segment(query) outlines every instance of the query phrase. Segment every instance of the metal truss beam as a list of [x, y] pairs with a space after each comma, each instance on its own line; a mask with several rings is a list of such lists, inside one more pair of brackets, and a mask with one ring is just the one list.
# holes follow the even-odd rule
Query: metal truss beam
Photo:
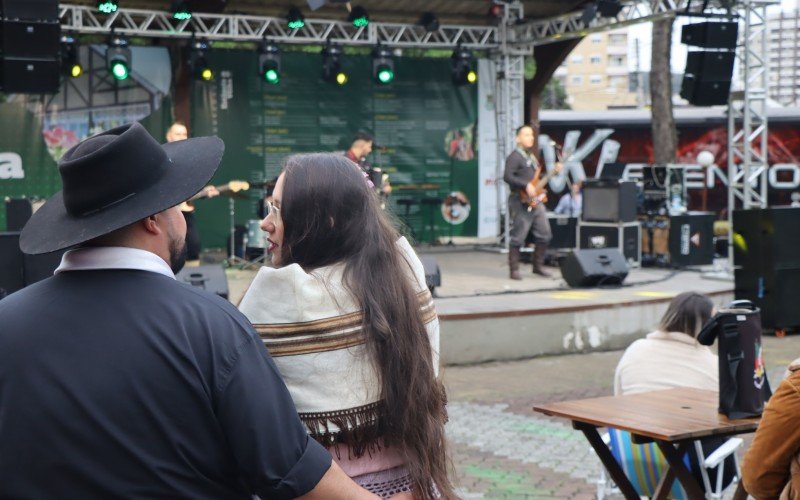
[[283, 18], [227, 14], [213, 14], [195, 13], [190, 20], [182, 21], [173, 20], [169, 12], [121, 8], [111, 15], [102, 14], [92, 7], [64, 4], [59, 5], [62, 29], [78, 33], [88, 34], [109, 33], [113, 27], [116, 33], [131, 36], [167, 38], [188, 38], [193, 35], [211, 40], [248, 41], [259, 41], [265, 37], [280, 43], [307, 44], [323, 44], [328, 40], [349, 46], [368, 46], [380, 43], [394, 47], [452, 48], [459, 44], [472, 49], [494, 48], [499, 47], [498, 28], [493, 26], [472, 26], [444, 25], [436, 32], [428, 32], [421, 26], [410, 24], [372, 22], [367, 27], [357, 28], [346, 22], [317, 19], [306, 19], [304, 28], [293, 30], [288, 28]]
[[[586, 27], [581, 19], [583, 12], [580, 10], [559, 16], [518, 25], [511, 30], [511, 43], [525, 45], [540, 45], [557, 41], [585, 36], [591, 33], [610, 30], [644, 22], [649, 22], [667, 17], [673, 17], [677, 14], [699, 14], [702, 10], [703, 2], [687, 0], [649, 0], [626, 3], [615, 18], [597, 17]], [[720, 8], [719, 2], [711, 1], [707, 10]]]

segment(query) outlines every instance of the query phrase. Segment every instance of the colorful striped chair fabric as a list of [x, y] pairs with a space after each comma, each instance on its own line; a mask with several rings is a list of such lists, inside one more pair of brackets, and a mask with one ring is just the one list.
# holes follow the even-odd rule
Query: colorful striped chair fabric
[[[619, 463], [639, 495], [643, 496], [652, 497], [659, 482], [668, 467], [668, 463], [656, 444], [653, 442], [641, 445], [633, 443], [630, 432], [609, 428], [610, 446], [612, 453]], [[671, 497], [680, 500], [688, 498], [677, 479], [673, 484], [671, 491]], [[687, 467], [691, 469], [688, 453], [683, 459]]]

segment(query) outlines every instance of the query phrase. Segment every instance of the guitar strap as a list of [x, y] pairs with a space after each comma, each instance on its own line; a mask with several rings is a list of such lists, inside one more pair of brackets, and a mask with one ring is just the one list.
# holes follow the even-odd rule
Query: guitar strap
[[528, 165], [535, 170], [539, 168], [538, 161], [534, 155], [532, 155], [525, 150], [519, 147], [514, 148], [528, 161]]

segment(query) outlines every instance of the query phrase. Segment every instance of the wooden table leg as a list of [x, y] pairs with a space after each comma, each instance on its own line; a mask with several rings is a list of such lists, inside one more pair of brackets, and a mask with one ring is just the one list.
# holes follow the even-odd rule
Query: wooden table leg
[[609, 448], [602, 440], [595, 426], [589, 424], [573, 421], [574, 428], [582, 431], [611, 477], [627, 500], [639, 500], [639, 495], [612, 454]]
[[656, 441], [656, 442], [670, 466], [670, 470], [674, 472], [684, 489], [690, 499], [704, 499], [705, 495], [702, 489], [683, 462], [682, 457], [691, 449], [692, 441], [684, 441], [680, 443], [677, 448], [671, 443], [663, 441]]
[[675, 470], [668, 465], [664, 475], [661, 477], [652, 497], [653, 500], [659, 500], [666, 499], [670, 493], [673, 484], [676, 477]]

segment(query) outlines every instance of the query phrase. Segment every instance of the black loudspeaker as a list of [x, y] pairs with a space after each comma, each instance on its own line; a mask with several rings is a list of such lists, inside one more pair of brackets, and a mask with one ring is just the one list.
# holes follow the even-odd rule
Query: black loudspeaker
[[583, 249], [572, 252], [562, 261], [560, 267], [562, 276], [570, 287], [586, 287], [616, 284], [622, 284], [628, 273], [628, 267], [624, 257], [618, 249], [606, 248], [608, 249]]
[[641, 258], [641, 228], [638, 222], [623, 224], [596, 223], [582, 222], [579, 226], [578, 247], [582, 249], [592, 249], [615, 248], [619, 249], [627, 261], [640, 262]]
[[426, 283], [431, 293], [434, 293], [434, 288], [441, 285], [441, 272], [435, 257], [428, 255], [419, 255], [419, 258], [423, 266], [425, 274]]
[[56, 58], [60, 50], [60, 36], [61, 28], [58, 23], [48, 23], [25, 21], [2, 21], [0, 25], [0, 48], [2, 48], [3, 56], [7, 58], [31, 58], [52, 59]]
[[46, 93], [57, 93], [60, 85], [60, 65], [58, 60], [7, 58], [9, 59], [0, 59], [0, 87], [6, 93], [31, 93], [35, 94]]
[[65, 249], [53, 252], [37, 255], [24, 254], [24, 276], [25, 286], [31, 285], [37, 282], [52, 276], [56, 268], [60, 265], [63, 254], [68, 250]]
[[800, 295], [800, 254], [797, 250], [800, 244], [800, 208], [785, 208], [735, 210], [733, 216], [733, 228], [735, 298], [750, 300], [762, 311], [762, 325], [767, 329], [792, 328], [800, 327], [800, 310], [797, 306]]
[[737, 44], [738, 23], [734, 22], [702, 22], [682, 26], [681, 38], [681, 42], [688, 45], [706, 48], [731, 49], [735, 49]]
[[548, 220], [552, 234], [552, 238], [548, 248], [557, 249], [572, 249], [576, 248], [577, 217], [571, 217], [548, 214]]
[[0, 17], [12, 20], [38, 20], [43, 21], [58, 22], [58, 0], [0, 0]]
[[0, 232], [0, 299], [24, 287], [23, 264], [23, 255], [19, 247], [19, 232]]
[[6, 220], [6, 227], [7, 231], [21, 231], [24, 226], [32, 215], [33, 211], [32, 205], [30, 200], [26, 198], [10, 198], [5, 200]]
[[636, 187], [635, 182], [600, 179], [586, 179], [583, 190], [583, 199], [582, 220], [598, 222], [628, 222], [636, 220], [637, 213], [636, 196]]
[[708, 265], [713, 263], [714, 253], [714, 243], [713, 226], [715, 217], [713, 213], [695, 212], [690, 212], [670, 218], [669, 241], [670, 264], [678, 266]]
[[696, 51], [690, 51], [687, 56], [686, 68], [681, 87], [680, 95], [692, 104], [699, 106], [721, 105], [727, 103], [730, 90], [731, 80], [735, 56], [733, 51], [716, 52]]
[[194, 267], [186, 267], [179, 272], [176, 276], [177, 280], [216, 294], [226, 299], [228, 298], [228, 284], [225, 272], [221, 265], [202, 265]]

